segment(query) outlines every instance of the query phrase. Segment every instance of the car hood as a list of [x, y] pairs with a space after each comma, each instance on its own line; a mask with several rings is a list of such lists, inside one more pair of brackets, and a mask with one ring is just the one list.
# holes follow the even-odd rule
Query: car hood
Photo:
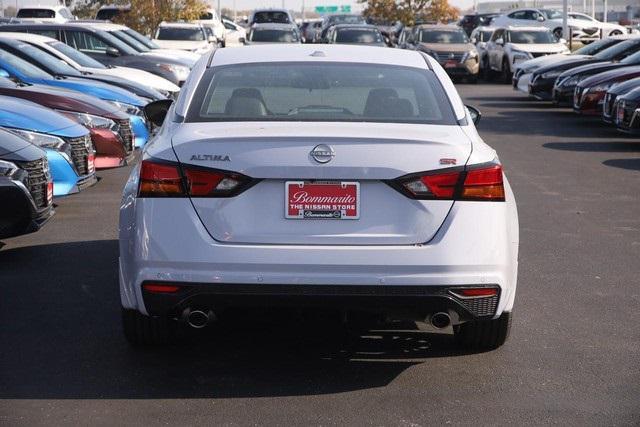
[[570, 56], [565, 60], [561, 61], [557, 63], [553, 63], [543, 67], [541, 67], [535, 71], [535, 74], [543, 74], [552, 71], [563, 71], [581, 66], [587, 64], [595, 63], [600, 61], [592, 57], [588, 56], [584, 58], [573, 58]]
[[566, 60], [572, 60], [572, 58], [581, 57], [586, 58], [590, 56], [583, 55], [557, 54], [553, 54], [555, 55], [543, 56], [525, 61], [519, 64], [518, 67], [524, 70], [528, 73], [533, 72], [542, 67], [548, 66], [550, 65], [559, 63]]
[[32, 102], [5, 96], [0, 96], [0, 126], [4, 127], [15, 128], [50, 134], [65, 137], [79, 137], [87, 134], [88, 130], [70, 119], [50, 109], [41, 106]]
[[570, 68], [565, 71], [561, 74], [559, 78], [565, 78], [570, 76], [581, 75], [581, 76], [592, 75], [607, 71], [616, 68], [624, 67], [624, 65], [617, 62], [605, 61], [607, 62], [591, 63], [587, 64]]
[[[185, 66], [192, 68], [199, 59], [200, 59], [201, 55], [191, 52], [183, 50], [165, 49], [155, 49], [149, 52], [145, 52], [140, 55], [147, 60], [159, 63], [166, 63]], [[198, 59], [193, 59], [192, 55], [196, 55]]]
[[560, 43], [538, 44], [521, 44], [511, 43], [512, 48], [525, 52], [536, 53], [557, 53], [565, 51], [567, 49], [565, 45]]
[[471, 51], [475, 49], [474, 45], [470, 43], [455, 44], [433, 43], [420, 43], [420, 46], [434, 52], [454, 52], [465, 53]]
[[207, 40], [200, 41], [178, 40], [163, 40], [155, 39], [152, 41], [162, 48], [191, 51], [207, 47], [209, 44]]
[[101, 69], [95, 68], [82, 67], [82, 71], [93, 73], [95, 75], [101, 75], [112, 76], [130, 80], [140, 84], [148, 86], [158, 90], [173, 92], [178, 92], [180, 88], [168, 80], [143, 70], [127, 67], [118, 67]]
[[590, 87], [605, 83], [625, 80], [635, 78], [640, 76], [640, 66], [628, 66], [624, 67], [620, 67], [608, 70], [584, 79], [580, 85], [584, 87]]
[[640, 77], [637, 77], [630, 80], [612, 85], [608, 92], [613, 94], [617, 96], [618, 95], [625, 94], [630, 92], [640, 87]]
[[0, 160], [23, 160], [15, 157], [17, 156], [9, 156], [12, 158], [8, 158], [8, 155], [15, 153], [29, 147], [35, 147], [30, 143], [24, 139], [14, 134], [3, 129], [0, 129]]
[[40, 81], [40, 83], [53, 86], [61, 87], [78, 91], [90, 95], [94, 96], [103, 100], [121, 102], [141, 107], [146, 104], [141, 98], [126, 90], [115, 86], [93, 80], [72, 78], [62, 78], [64, 79], [44, 80]]
[[640, 87], [639, 87], [632, 90], [631, 91], [620, 96], [620, 99], [624, 99], [624, 100], [636, 102], [640, 101]]

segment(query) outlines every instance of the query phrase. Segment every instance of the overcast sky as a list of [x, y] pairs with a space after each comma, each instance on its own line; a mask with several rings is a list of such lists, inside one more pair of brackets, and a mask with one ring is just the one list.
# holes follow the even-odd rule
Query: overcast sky
[[[355, 1], [345, 0], [284, 0], [286, 8], [300, 11], [304, 2], [305, 10], [312, 10], [315, 5], [352, 5], [353, 8], [362, 7]], [[282, 4], [282, 0], [235, 0], [235, 4], [238, 10], [245, 10], [257, 7], [280, 7]], [[39, 4], [43, 5], [52, 4], [58, 4], [55, 0], [0, 0], [4, 7], [11, 6], [15, 6], [17, 1], [18, 6]], [[473, 3], [473, 0], [449, 0], [450, 4], [463, 9], [470, 7]], [[234, 5], [234, 0], [220, 0], [222, 7], [227, 7], [233, 9]], [[211, 4], [212, 1], [215, 8], [217, 0], [208, 0]]]

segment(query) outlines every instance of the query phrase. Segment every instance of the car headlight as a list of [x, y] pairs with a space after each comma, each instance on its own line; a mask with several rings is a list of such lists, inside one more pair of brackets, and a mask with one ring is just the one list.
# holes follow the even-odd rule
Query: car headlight
[[109, 129], [115, 132], [117, 132], [119, 128], [117, 124], [112, 120], [108, 118], [79, 112], [59, 111], [62, 114], [71, 118], [86, 127], [92, 129]]
[[560, 75], [562, 72], [558, 70], [559, 71], [550, 71], [542, 74], [541, 77], [544, 79], [555, 79], [560, 76]]
[[156, 65], [162, 69], [174, 73], [179, 80], [186, 80], [189, 74], [190, 70], [188, 67], [174, 64], [160, 63]]
[[58, 137], [51, 135], [19, 129], [7, 128], [5, 129], [27, 140], [33, 144], [38, 146], [42, 148], [48, 148], [60, 151], [64, 149], [66, 142], [62, 139]]
[[14, 175], [19, 169], [14, 163], [6, 161], [0, 160], [0, 176], [5, 176], [10, 177]]
[[464, 54], [463, 58], [462, 58], [461, 62], [465, 62], [468, 60], [476, 58], [477, 60], [478, 56], [478, 53], [475, 49]]
[[142, 116], [142, 110], [138, 107], [134, 105], [116, 101], [108, 101], [112, 104], [119, 108], [119, 109], [127, 114], [131, 115]]
[[534, 57], [530, 54], [532, 53], [513, 49], [515, 50], [512, 50], [513, 55], [513, 59], [519, 59], [524, 60], [531, 59]]

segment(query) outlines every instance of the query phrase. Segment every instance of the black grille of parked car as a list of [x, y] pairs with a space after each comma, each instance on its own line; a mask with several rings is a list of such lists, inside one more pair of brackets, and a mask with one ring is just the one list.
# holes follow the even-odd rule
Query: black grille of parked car
[[71, 148], [71, 157], [75, 168], [79, 176], [87, 175], [94, 172], [89, 170], [88, 159], [90, 152], [93, 152], [93, 147], [91, 142], [90, 135], [80, 137], [74, 138], [65, 138], [66, 142], [70, 144]]
[[605, 96], [603, 103], [603, 115], [606, 117], [611, 117], [613, 111], [613, 107], [615, 102], [616, 96], [608, 92]]
[[133, 135], [129, 119], [123, 119], [121, 120], [115, 120], [119, 127], [118, 133], [122, 140], [124, 145], [125, 151], [129, 154], [133, 149]]
[[47, 187], [50, 176], [47, 158], [40, 159], [29, 162], [21, 162], [20, 167], [26, 171], [28, 175], [28, 189], [37, 207], [40, 208], [46, 207], [50, 202], [47, 198]]
[[532, 53], [530, 54], [534, 57], [532, 58], [536, 58], [549, 55], [551, 53], [542, 52], [538, 52], [540, 53]]
[[440, 62], [453, 61], [460, 62], [464, 56], [464, 53], [451, 52], [451, 53], [442, 52], [440, 53], [435, 53], [435, 59], [439, 61]]
[[617, 121], [617, 124], [623, 127], [630, 127], [632, 118], [635, 110], [638, 106], [636, 104], [628, 101], [627, 101], [618, 105], [618, 108], [623, 110], [620, 120]]

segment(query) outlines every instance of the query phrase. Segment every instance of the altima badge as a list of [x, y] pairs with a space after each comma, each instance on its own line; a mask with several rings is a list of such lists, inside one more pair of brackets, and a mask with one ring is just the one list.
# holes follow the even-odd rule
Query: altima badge
[[320, 144], [315, 146], [310, 153], [311, 157], [317, 162], [322, 164], [327, 163], [335, 157], [335, 153], [332, 147], [325, 144]]

